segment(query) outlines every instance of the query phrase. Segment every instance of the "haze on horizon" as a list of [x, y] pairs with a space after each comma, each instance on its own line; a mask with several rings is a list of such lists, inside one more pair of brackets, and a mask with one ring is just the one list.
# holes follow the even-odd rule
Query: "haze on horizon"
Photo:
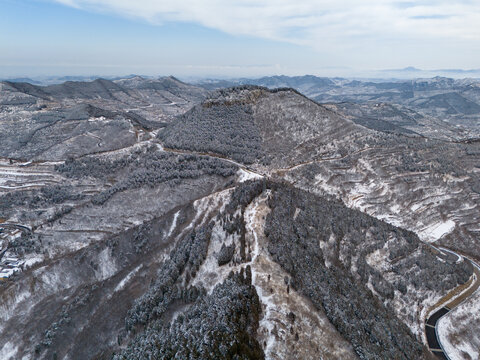
[[287, 75], [354, 76], [368, 75], [373, 70], [403, 68], [413, 66], [423, 69], [476, 69], [480, 58], [480, 3], [468, 0], [447, 1], [423, 0], [417, 1], [395, 0], [372, 0], [367, 3], [353, 0], [300, 0], [235, 0], [226, 2], [218, 0], [157, 1], [151, 0], [3, 0], [0, 4], [0, 77], [55, 75], [104, 75], [143, 74], [148, 75], [171, 74], [186, 77], [235, 77], [283, 74]]

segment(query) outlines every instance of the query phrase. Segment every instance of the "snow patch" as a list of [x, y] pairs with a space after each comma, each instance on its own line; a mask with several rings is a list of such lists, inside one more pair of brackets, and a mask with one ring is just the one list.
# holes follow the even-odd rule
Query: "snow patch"
[[386, 271], [389, 267], [386, 261], [387, 258], [388, 260], [387, 246], [388, 242], [386, 242], [384, 247], [376, 250], [366, 256], [366, 260], [367, 264], [378, 270], [380, 270], [382, 273]]
[[46, 185], [45, 183], [30, 183], [30, 184], [14, 186], [3, 186], [5, 185], [0, 186], [0, 189], [9, 190], [20, 189], [24, 189], [32, 187], [42, 187]]
[[174, 215], [174, 217], [170, 228], [167, 235], [166, 234], [167, 239], [173, 232], [176, 226], [177, 221], [180, 211], [177, 211]]
[[[251, 267], [252, 271], [252, 282], [255, 287], [261, 303], [266, 307], [262, 318], [259, 324], [259, 328], [265, 329], [270, 335], [267, 339], [267, 343], [264, 352], [267, 359], [271, 358], [271, 352], [276, 341], [275, 337], [271, 334], [274, 328], [274, 324], [271, 319], [271, 315], [275, 310], [276, 306], [272, 299], [272, 295], [268, 296], [264, 294], [263, 288], [259, 285], [257, 280], [258, 272], [255, 265]], [[255, 224], [254, 224], [256, 216], [258, 203], [258, 199], [255, 199], [253, 203], [249, 205], [245, 212], [245, 221], [246, 229], [253, 237], [253, 244], [252, 259], [251, 263], [255, 264], [260, 253], [260, 249], [257, 232], [255, 230]]]
[[250, 180], [254, 180], [263, 178], [264, 177], [260, 175], [251, 171], [240, 168], [237, 173], [238, 177], [239, 177], [238, 182], [242, 183], [243, 182]]
[[[232, 189], [226, 189], [210, 195], [197, 200], [193, 204], [194, 208], [196, 212], [195, 217], [193, 220], [185, 230], [188, 230], [194, 226], [198, 226], [202, 225], [205, 221], [209, 213], [215, 210], [223, 211], [230, 196]], [[202, 216], [202, 220], [198, 223], [200, 216]], [[219, 209], [216, 208], [219, 207]]]
[[223, 244], [227, 245], [235, 244], [236, 240], [234, 235], [228, 235], [223, 230], [221, 224], [216, 223], [212, 230], [211, 239], [207, 253], [207, 257], [199, 269], [192, 285], [201, 285], [206, 289], [209, 294], [213, 291], [214, 287], [225, 280], [230, 272], [234, 269], [230, 263], [220, 267], [218, 265], [216, 254], [219, 252]]
[[[1, 311], [2, 310], [0, 313], [0, 318], [6, 321], [12, 317], [13, 315], [12, 309], [13, 309], [19, 304], [30, 297], [31, 295], [30, 291], [25, 290], [18, 293], [14, 293], [13, 298], [14, 299], [7, 299], [9, 300], [8, 304], [3, 302], [0, 306]], [[0, 359], [4, 359], [1, 356]]]
[[43, 259], [46, 258], [42, 255], [37, 255], [33, 256], [28, 256], [25, 258], [25, 262], [24, 265], [26, 269], [29, 268], [38, 263], [40, 263], [45, 260]]
[[15, 359], [15, 356], [18, 350], [18, 346], [16, 346], [10, 342], [7, 342], [2, 348], [0, 351], [0, 359], [8, 360], [9, 359]]
[[108, 278], [114, 275], [117, 271], [117, 269], [114, 258], [113, 259], [110, 255], [110, 250], [109, 248], [105, 248], [105, 249], [101, 251], [98, 257], [99, 261], [99, 269], [98, 273], [99, 280], [103, 280]]
[[454, 230], [456, 224], [453, 220], [449, 220], [445, 222], [435, 223], [419, 231], [418, 234], [421, 239], [426, 242], [434, 242], [438, 240], [444, 236]]
[[127, 276], [120, 281], [116, 287], [115, 286], [114, 292], [117, 292], [123, 289], [125, 286], [132, 278], [141, 268], [143, 265], [141, 264], [138, 266], [128, 274], [127, 275]]

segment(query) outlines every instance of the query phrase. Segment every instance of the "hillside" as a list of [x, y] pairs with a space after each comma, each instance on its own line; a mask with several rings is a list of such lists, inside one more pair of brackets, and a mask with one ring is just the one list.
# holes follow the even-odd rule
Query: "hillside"
[[220, 80], [212, 80], [201, 82], [197, 84], [208, 89], [213, 89], [246, 84], [251, 84], [273, 88], [294, 88], [319, 103], [332, 103], [336, 111], [340, 112], [342, 116], [348, 116], [354, 121], [381, 131], [397, 132], [412, 131], [432, 138], [457, 140], [468, 138], [480, 138], [480, 129], [478, 125], [478, 120], [480, 116], [480, 81], [473, 79], [453, 79], [441, 77], [426, 79], [402, 80], [353, 80], [341, 78], [327, 78], [308, 75], [295, 77], [279, 76], [266, 77], [255, 79], [242, 79], [226, 81]]
[[[261, 80], [268, 86], [295, 86], [310, 96], [310, 91], [331, 92], [354, 87], [356, 99], [322, 104], [291, 88], [270, 89], [256, 84], [209, 91], [168, 77], [155, 80], [134, 77], [112, 81], [72, 82], [48, 86], [1, 82], [0, 88], [0, 218], [3, 260], [14, 257], [23, 264], [1, 284], [0, 358], [168, 359], [173, 357], [199, 359], [433, 359], [425, 333], [425, 321], [446, 295], [477, 282], [472, 263], [480, 259], [478, 236], [480, 185], [480, 142], [459, 136], [476, 132], [469, 128], [462, 133], [434, 117], [449, 112], [446, 103], [461, 107], [464, 118], [476, 117], [473, 95], [466, 101], [445, 91], [458, 91], [458, 80], [417, 81], [412, 89], [432, 95], [426, 101], [396, 102], [397, 94], [381, 105], [359, 99], [362, 91], [367, 99], [370, 91], [408, 93], [408, 85], [347, 83], [340, 79], [294, 78], [279, 77]], [[452, 312], [458, 328], [468, 326], [470, 318]], [[462, 339], [464, 348], [476, 347], [476, 337]], [[448, 344], [448, 330], [442, 330], [442, 336]], [[454, 256], [442, 247], [467, 257]], [[476, 295], [469, 298], [475, 308]]]

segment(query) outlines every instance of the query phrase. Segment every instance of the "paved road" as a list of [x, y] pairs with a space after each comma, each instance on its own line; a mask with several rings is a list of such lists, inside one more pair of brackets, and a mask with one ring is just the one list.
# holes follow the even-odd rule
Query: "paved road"
[[448, 307], [442, 307], [428, 318], [425, 325], [425, 330], [428, 344], [430, 351], [440, 359], [449, 359], [442, 347], [438, 339], [438, 335], [436, 326], [439, 319], [451, 311]]
[[[463, 260], [471, 263], [473, 267], [476, 278], [473, 284], [461, 292], [459, 296], [454, 298], [454, 300], [446, 301], [444, 305], [429, 316], [425, 323], [425, 331], [429, 348], [430, 350], [437, 358], [450, 360], [447, 353], [444, 350], [439, 340], [437, 328], [438, 321], [461, 303], [470, 297], [480, 286], [480, 266], [464, 256]], [[447, 252], [458, 257], [457, 262], [461, 260], [462, 256], [448, 249], [440, 248], [435, 248], [443, 253]]]

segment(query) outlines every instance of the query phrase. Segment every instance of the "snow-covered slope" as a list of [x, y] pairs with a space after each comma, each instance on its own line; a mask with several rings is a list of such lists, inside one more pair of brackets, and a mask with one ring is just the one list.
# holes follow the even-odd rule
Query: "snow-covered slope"
[[[292, 89], [271, 90], [251, 85], [213, 92], [201, 103], [207, 92], [170, 78], [154, 80], [137, 77], [113, 82], [103, 80], [49, 87], [2, 83], [0, 97], [1, 158], [0, 163], [0, 224], [1, 250], [5, 257], [19, 257], [24, 268], [0, 284], [0, 355], [4, 358], [95, 358], [136, 359], [169, 357], [224, 358], [284, 359], [429, 358], [423, 333], [426, 314], [445, 294], [470, 280], [472, 272], [466, 263], [442, 254], [428, 244], [440, 243], [469, 256], [478, 258], [479, 143], [472, 140], [461, 142], [414, 131], [416, 124], [404, 125], [396, 115], [387, 120], [406, 130], [396, 133], [358, 118], [360, 112], [372, 109], [317, 104]], [[465, 309], [475, 309], [474, 298], [444, 320], [442, 340], [451, 347], [473, 317], [464, 317]], [[462, 337], [459, 348], [469, 354], [476, 341], [473, 335], [469, 346]], [[386, 116], [395, 110], [385, 106], [377, 112]], [[324, 86], [342, 86], [346, 83], [335, 81]], [[420, 85], [435, 88], [437, 82]], [[460, 330], [452, 334], [453, 323]]]

